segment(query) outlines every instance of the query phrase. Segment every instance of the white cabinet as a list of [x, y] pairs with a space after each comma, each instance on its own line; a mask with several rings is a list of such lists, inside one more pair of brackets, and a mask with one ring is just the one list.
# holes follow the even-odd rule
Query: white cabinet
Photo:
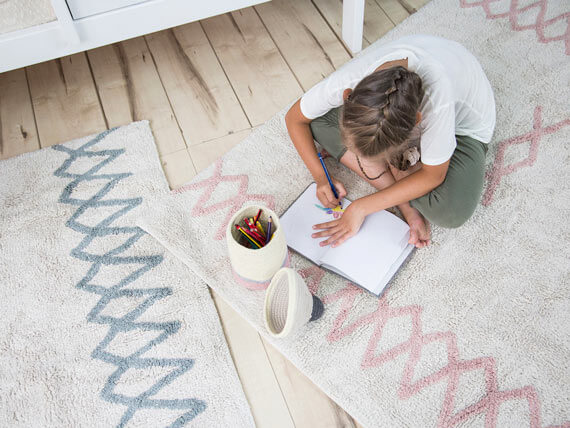
[[0, 34], [0, 72], [22, 67], [146, 34], [265, 2], [269, 0], [66, 0], [50, 0], [58, 20], [16, 31]]
[[151, 0], [66, 0], [73, 19], [79, 19], [98, 14], [107, 12], [147, 1], [153, 1]]

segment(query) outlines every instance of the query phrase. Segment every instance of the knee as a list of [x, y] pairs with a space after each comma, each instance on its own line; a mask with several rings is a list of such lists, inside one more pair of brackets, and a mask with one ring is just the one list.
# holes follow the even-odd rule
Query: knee
[[445, 209], [445, 214], [441, 213], [438, 220], [439, 220], [436, 224], [441, 227], [448, 228], [457, 228], [461, 226], [471, 217], [474, 212], [475, 207], [464, 203], [460, 204], [450, 203]]
[[478, 203], [478, 198], [466, 199], [464, 194], [453, 192], [449, 193], [444, 199], [434, 191], [430, 194], [428, 194], [426, 199], [419, 204], [411, 204], [420, 211], [425, 218], [431, 223], [444, 228], [457, 228], [464, 224], [473, 214]]

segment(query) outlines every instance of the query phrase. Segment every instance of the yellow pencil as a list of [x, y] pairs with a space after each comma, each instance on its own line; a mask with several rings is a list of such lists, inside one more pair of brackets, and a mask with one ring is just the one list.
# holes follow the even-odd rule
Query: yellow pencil
[[261, 248], [261, 245], [248, 235], [242, 228], [237, 225], [236, 226], [236, 227], [248, 240], [249, 241], [259, 248]]
[[262, 236], [265, 235], [264, 229], [263, 228], [259, 220], [258, 222], [257, 220], [256, 224], [257, 228], [258, 228], [262, 235]]

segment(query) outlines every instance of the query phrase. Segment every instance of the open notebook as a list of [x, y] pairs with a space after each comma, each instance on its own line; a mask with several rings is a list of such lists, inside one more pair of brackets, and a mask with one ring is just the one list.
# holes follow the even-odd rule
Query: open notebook
[[[287, 210], [281, 217], [280, 221], [289, 247], [306, 257], [318, 265], [336, 273], [378, 296], [382, 294], [391, 279], [410, 254], [415, 246], [409, 244], [409, 226], [396, 216], [386, 211], [377, 212], [367, 216], [358, 234], [346, 241], [336, 248], [318, 246], [325, 238], [312, 238], [311, 234], [316, 231], [312, 229], [313, 225], [333, 220], [341, 214], [338, 209], [332, 210], [324, 208], [316, 196], [316, 184], [312, 183]], [[343, 208], [349, 207], [350, 201], [343, 199]]]

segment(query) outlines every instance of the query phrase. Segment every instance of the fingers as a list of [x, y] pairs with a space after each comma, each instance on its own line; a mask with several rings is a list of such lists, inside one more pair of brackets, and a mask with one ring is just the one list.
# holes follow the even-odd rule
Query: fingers
[[333, 208], [336, 206], [337, 202], [332, 191], [333, 190], [329, 188], [326, 192], [326, 197], [328, 202], [327, 207], [329, 208]]
[[313, 226], [313, 229], [329, 229], [335, 226], [339, 223], [340, 220], [334, 220], [329, 222], [318, 224]]
[[[346, 197], [347, 193], [347, 192], [343, 184], [337, 181], [336, 180], [335, 185], [336, 189], [339, 196], [339, 199]], [[338, 201], [337, 202], [338, 204]]]
[[336, 233], [326, 240], [319, 243], [320, 247], [325, 246], [332, 244], [333, 247], [337, 245], [337, 243], [341, 238], [347, 234], [346, 231], [342, 230], [337, 232]]
[[325, 246], [335, 242], [348, 232], [339, 224], [341, 220], [335, 220], [333, 221], [312, 226], [315, 229], [323, 229], [319, 232], [313, 233], [310, 237], [315, 238], [330, 237], [327, 239], [319, 243], [320, 246]]
[[347, 229], [341, 225], [339, 220], [335, 221], [313, 226], [316, 230], [316, 228], [325, 229], [319, 232], [311, 234], [311, 238], [317, 238], [328, 237], [327, 239], [319, 243], [320, 246], [324, 246], [331, 245], [332, 247], [336, 247], [340, 245], [348, 239], [354, 235], [354, 233], [352, 233]]
[[310, 236], [313, 238], [318, 238], [325, 237], [333, 235], [337, 231], [334, 229], [326, 229], [326, 230], [316, 233], [314, 233]]
[[353, 234], [351, 233], [347, 233], [344, 235], [333, 244], [332, 247], [333, 248], [337, 247], [344, 243], [347, 240], [353, 236]]
[[338, 201], [336, 200], [332, 191], [329, 186], [329, 188], [325, 188], [320, 191], [322, 192], [319, 192], [319, 198], [320, 200], [326, 208], [334, 208], [337, 204], [338, 206]]

